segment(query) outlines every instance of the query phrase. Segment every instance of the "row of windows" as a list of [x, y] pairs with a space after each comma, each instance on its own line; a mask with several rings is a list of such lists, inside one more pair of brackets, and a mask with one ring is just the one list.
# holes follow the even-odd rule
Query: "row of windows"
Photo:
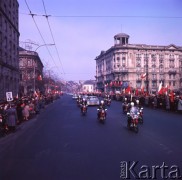
[[1, 15], [0, 13], [0, 26], [2, 27], [1, 31], [3, 31], [0, 33], [4, 32], [9, 39], [10, 37], [13, 41], [17, 41], [19, 37], [19, 35], [18, 34], [12, 26], [11, 24], [7, 23], [6, 19], [5, 21], [4, 19], [4, 23]]

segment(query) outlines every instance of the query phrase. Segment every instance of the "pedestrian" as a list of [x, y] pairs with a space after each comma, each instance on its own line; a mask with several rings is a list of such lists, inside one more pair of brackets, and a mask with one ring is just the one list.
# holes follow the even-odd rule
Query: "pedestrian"
[[22, 102], [18, 102], [17, 106], [16, 107], [17, 114], [18, 118], [18, 124], [20, 124], [23, 120], [23, 115], [22, 110], [23, 112]]
[[168, 95], [165, 96], [166, 109], [168, 112], [170, 109], [170, 100]]
[[182, 110], [182, 96], [180, 96], [178, 102], [178, 112], [180, 112], [181, 114]]
[[28, 103], [25, 103], [25, 105], [23, 109], [23, 114], [24, 120], [28, 120], [29, 116], [29, 107]]
[[8, 128], [10, 132], [14, 132], [16, 127], [16, 123], [18, 119], [17, 112], [14, 104], [13, 104], [6, 110], [7, 116], [6, 124], [8, 125]]

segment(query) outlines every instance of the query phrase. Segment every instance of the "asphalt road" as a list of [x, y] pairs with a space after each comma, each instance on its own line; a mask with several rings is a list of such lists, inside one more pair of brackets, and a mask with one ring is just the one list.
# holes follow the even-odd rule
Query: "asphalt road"
[[[123, 172], [127, 172], [131, 179], [140, 175], [142, 170], [146, 172], [142, 175], [153, 177], [156, 175], [157, 179], [162, 179], [161, 176], [169, 176], [171, 171], [175, 171], [174, 175], [182, 172], [182, 115], [159, 110], [155, 110], [144, 107], [144, 124], [139, 126], [139, 131], [137, 135], [135, 132], [129, 131], [126, 127], [126, 115], [123, 115], [121, 109], [121, 102], [113, 101], [108, 110], [107, 118], [105, 124], [98, 123], [96, 107], [89, 107], [87, 116], [81, 116], [80, 110], [71, 96], [65, 95], [52, 104], [45, 109], [34, 119], [22, 124], [18, 127], [17, 132], [0, 139], [0, 180], [119, 180]], [[132, 168], [133, 162], [139, 162]], [[124, 169], [121, 166], [127, 165]], [[163, 172], [164, 166], [167, 167]]]

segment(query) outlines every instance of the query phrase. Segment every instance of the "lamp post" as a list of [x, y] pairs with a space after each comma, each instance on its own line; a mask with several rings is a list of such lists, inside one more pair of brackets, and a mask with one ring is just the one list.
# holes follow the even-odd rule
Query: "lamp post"
[[[34, 51], [34, 52], [38, 52], [37, 51], [40, 47], [47, 46], [51, 46], [56, 44], [41, 44], [43, 45], [39, 45]], [[34, 60], [34, 80], [33, 89], [35, 93], [35, 66], [36, 64]]]

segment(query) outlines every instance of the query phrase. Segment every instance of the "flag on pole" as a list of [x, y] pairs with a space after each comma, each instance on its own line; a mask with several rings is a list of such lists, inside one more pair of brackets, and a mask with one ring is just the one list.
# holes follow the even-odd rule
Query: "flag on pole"
[[162, 94], [163, 93], [162, 80], [159, 85], [158, 92], [158, 94]]
[[146, 73], [145, 73], [141, 75], [141, 79], [144, 79], [146, 77]]

